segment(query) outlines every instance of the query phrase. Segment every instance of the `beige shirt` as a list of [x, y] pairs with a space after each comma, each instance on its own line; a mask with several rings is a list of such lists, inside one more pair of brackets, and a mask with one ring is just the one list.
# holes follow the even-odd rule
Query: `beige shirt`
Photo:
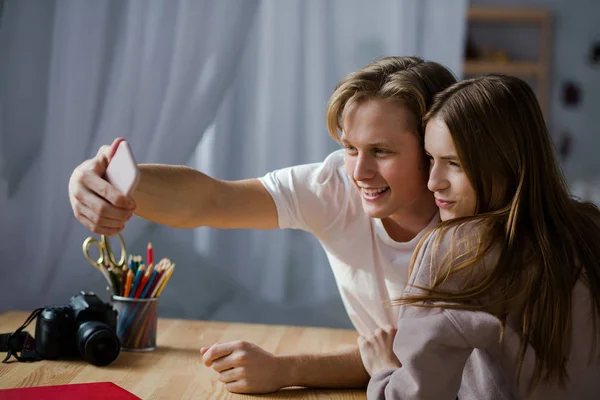
[[[490, 314], [483, 312], [402, 306], [399, 311], [398, 330], [394, 344], [394, 352], [403, 364], [401, 368], [381, 371], [373, 376], [368, 386], [368, 399], [433, 399], [437, 400], [458, 398], [462, 400], [503, 399], [526, 399], [534, 366], [534, 350], [530, 346], [527, 351], [519, 384], [515, 380], [520, 342], [518, 329], [510, 315], [501, 341], [500, 321]], [[566, 399], [600, 399], [600, 340], [596, 348], [595, 355], [591, 355], [593, 338], [592, 306], [589, 291], [581, 282], [574, 287], [572, 302], [573, 331], [567, 368], [569, 379], [564, 389], [555, 386], [539, 385], [532, 398], [541, 400]], [[426, 287], [430, 286], [433, 268], [431, 261], [432, 250], [441, 257], [448, 252], [448, 240], [443, 240], [439, 248], [435, 249], [433, 234], [426, 242], [418, 256], [417, 263], [410, 279], [410, 284]], [[408, 287], [406, 293], [413, 293], [419, 290]], [[447, 289], [451, 289], [455, 282], [450, 281]]]

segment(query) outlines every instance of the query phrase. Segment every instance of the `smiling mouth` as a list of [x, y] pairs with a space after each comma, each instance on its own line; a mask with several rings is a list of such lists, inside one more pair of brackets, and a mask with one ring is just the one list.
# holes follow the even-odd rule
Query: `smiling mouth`
[[362, 188], [361, 186], [360, 190], [363, 195], [364, 198], [368, 200], [373, 200], [377, 199], [389, 191], [389, 187], [382, 188], [378, 189], [370, 189]]

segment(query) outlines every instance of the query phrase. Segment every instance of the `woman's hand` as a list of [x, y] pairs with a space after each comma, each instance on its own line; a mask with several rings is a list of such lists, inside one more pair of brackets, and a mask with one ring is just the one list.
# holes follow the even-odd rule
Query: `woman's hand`
[[363, 364], [368, 373], [372, 376], [382, 370], [390, 368], [400, 368], [402, 365], [396, 356], [393, 351], [393, 343], [397, 329], [389, 326], [384, 328], [378, 328], [372, 335], [364, 336], [359, 336], [358, 343]]

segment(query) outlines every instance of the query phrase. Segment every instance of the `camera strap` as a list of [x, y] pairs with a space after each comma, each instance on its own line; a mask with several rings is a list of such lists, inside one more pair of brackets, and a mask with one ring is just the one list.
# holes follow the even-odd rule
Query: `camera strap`
[[35, 351], [35, 340], [28, 332], [23, 331], [41, 312], [44, 308], [39, 308], [34, 310], [21, 327], [18, 328], [15, 332], [7, 334], [0, 334], [0, 352], [6, 351], [7, 355], [1, 363], [7, 363], [9, 359], [13, 356], [20, 362], [27, 362], [38, 361], [42, 359]]

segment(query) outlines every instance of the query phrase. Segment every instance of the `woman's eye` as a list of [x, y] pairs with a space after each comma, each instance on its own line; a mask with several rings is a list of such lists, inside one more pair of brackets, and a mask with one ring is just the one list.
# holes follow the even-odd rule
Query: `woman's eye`
[[460, 165], [458, 163], [454, 162], [449, 162], [449, 165], [454, 168], [460, 168]]
[[348, 145], [344, 145], [344, 147], [346, 151], [347, 152], [351, 153], [355, 153], [357, 151], [355, 147]]

